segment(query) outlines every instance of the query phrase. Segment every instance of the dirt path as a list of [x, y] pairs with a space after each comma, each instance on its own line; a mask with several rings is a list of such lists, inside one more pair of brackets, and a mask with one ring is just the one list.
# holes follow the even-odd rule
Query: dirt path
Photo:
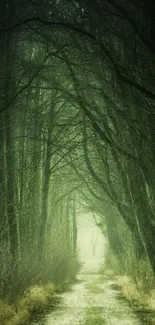
[[83, 274], [81, 273], [78, 277], [79, 282], [73, 286], [73, 290], [62, 295], [61, 303], [56, 310], [51, 312], [45, 316], [42, 320], [33, 323], [30, 325], [98, 325], [142, 325], [142, 324], [133, 311], [127, 304], [126, 302], [118, 299], [118, 292], [112, 288], [113, 281], [108, 280], [103, 284], [100, 279], [100, 276], [96, 274]]

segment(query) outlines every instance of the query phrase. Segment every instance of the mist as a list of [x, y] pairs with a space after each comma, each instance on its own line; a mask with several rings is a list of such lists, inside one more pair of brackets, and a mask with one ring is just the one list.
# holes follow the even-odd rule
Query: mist
[[102, 265], [104, 261], [104, 257], [106, 248], [106, 240], [101, 231], [95, 224], [92, 213], [86, 213], [82, 214], [82, 213], [77, 216], [77, 228], [78, 232], [77, 241], [77, 250], [79, 258], [83, 265], [82, 271], [85, 272], [97, 272]]

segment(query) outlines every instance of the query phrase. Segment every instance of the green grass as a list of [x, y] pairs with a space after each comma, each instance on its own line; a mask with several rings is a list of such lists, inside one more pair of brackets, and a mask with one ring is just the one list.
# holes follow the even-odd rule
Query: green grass
[[88, 307], [86, 311], [85, 318], [84, 322], [80, 325], [106, 325], [106, 323], [104, 319], [103, 320], [102, 312], [102, 310], [103, 312], [102, 307], [98, 306], [90, 306], [92, 307]]
[[101, 284], [97, 282], [92, 282], [85, 285], [85, 287], [86, 289], [90, 291], [90, 292], [95, 294], [102, 293], [103, 293], [104, 289], [99, 286]]

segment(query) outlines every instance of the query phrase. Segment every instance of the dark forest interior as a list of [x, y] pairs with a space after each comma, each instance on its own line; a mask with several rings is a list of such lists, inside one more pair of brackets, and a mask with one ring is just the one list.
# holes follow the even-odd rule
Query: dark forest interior
[[[155, 324], [155, 128], [155, 1], [151, 0], [67, 0], [0, 0], [0, 217], [0, 325], [20, 325], [28, 324], [35, 312], [58, 304], [55, 294], [64, 293], [77, 281], [81, 266], [77, 243], [78, 230], [77, 221], [79, 214], [91, 214], [95, 227], [99, 228], [106, 241], [106, 250], [103, 263], [98, 272], [103, 276], [109, 272], [129, 304], [135, 303], [144, 310], [149, 310], [152, 316], [147, 320], [148, 324]], [[89, 311], [84, 324], [97, 325], [111, 324], [100, 318], [100, 308], [95, 313], [95, 321], [91, 320]], [[87, 284], [88, 290], [98, 290]]]

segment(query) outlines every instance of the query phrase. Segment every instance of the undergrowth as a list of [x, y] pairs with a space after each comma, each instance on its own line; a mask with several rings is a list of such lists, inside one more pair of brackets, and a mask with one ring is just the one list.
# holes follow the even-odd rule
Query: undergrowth
[[109, 272], [110, 275], [115, 281], [116, 286], [120, 288], [121, 293], [123, 297], [142, 311], [146, 311], [146, 314], [150, 314], [149, 317], [149, 324], [155, 325], [155, 277], [150, 264], [147, 258], [145, 257], [139, 260], [137, 260], [136, 256], [130, 252], [126, 252], [126, 255], [121, 255], [117, 259], [112, 252], [108, 250], [106, 255], [105, 262], [103, 266], [100, 271], [100, 273], [103, 277]]
[[[59, 294], [67, 290], [70, 290], [72, 282], [76, 279], [76, 275], [78, 272], [80, 267], [80, 263], [74, 258], [70, 258], [62, 268], [59, 261], [59, 272], [56, 277], [56, 273], [51, 273], [51, 282], [49, 277], [44, 277], [42, 281], [40, 276], [38, 282], [37, 279], [33, 279], [33, 284], [28, 287], [21, 292], [21, 288], [24, 287], [22, 281], [19, 290], [20, 294], [11, 295], [12, 299], [10, 301], [10, 293], [8, 290], [8, 296], [2, 297], [1, 295], [0, 304], [0, 325], [24, 325], [31, 321], [36, 314], [45, 311], [50, 308], [54, 308], [59, 300], [58, 298]], [[20, 285], [19, 278], [18, 280], [18, 285]], [[60, 276], [60, 281], [58, 276], [58, 275]]]
[[0, 302], [0, 324], [7, 325], [17, 325], [26, 324], [26, 322], [30, 320], [36, 311], [43, 310], [43, 309], [55, 304], [56, 301], [55, 296], [57, 289], [54, 284], [48, 284], [50, 285], [42, 286], [35, 286], [31, 287], [24, 292], [23, 296], [22, 296], [14, 303], [10, 304], [2, 300]]

